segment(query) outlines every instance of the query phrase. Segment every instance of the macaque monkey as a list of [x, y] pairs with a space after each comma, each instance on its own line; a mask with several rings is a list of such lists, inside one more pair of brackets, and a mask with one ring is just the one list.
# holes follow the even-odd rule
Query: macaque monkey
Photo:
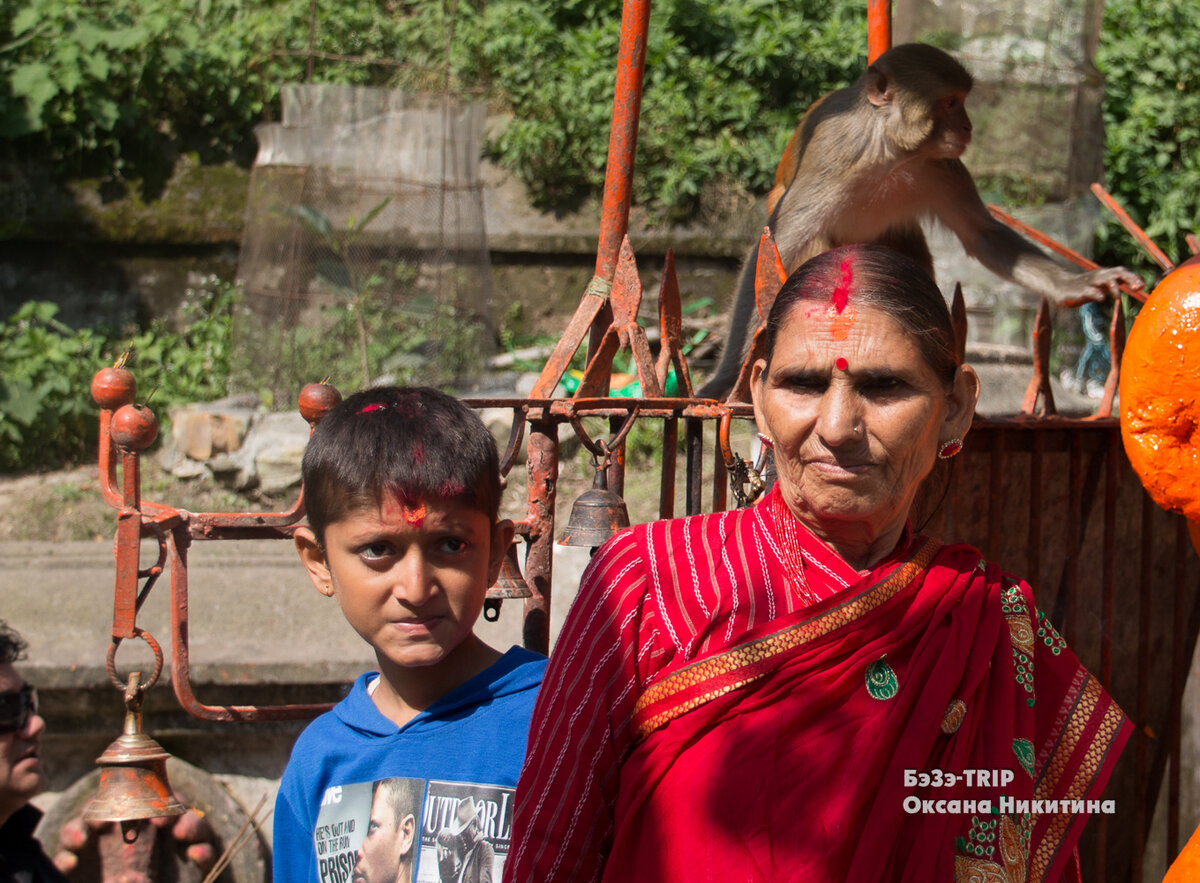
[[[989, 213], [960, 157], [972, 139], [972, 126], [964, 104], [973, 84], [972, 76], [949, 54], [925, 44], [904, 44], [883, 53], [855, 84], [824, 95], [805, 114], [786, 148], [767, 201], [770, 224], [787, 274], [814, 255], [839, 245], [872, 242], [889, 246], [915, 259], [933, 275], [933, 262], [919, 221], [932, 216], [953, 230], [969, 254], [993, 272], [1053, 301], [1099, 301], [1116, 294], [1121, 283], [1141, 289], [1141, 279], [1121, 266], [1077, 273], [1064, 268]], [[723, 398], [736, 381], [755, 305], [754, 284], [757, 243], [743, 266], [720, 364], [698, 395]]]

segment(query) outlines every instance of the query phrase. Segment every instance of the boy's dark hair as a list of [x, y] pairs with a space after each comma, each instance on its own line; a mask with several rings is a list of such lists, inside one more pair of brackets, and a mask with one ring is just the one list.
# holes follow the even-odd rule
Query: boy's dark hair
[[6, 622], [0, 620], [0, 664], [10, 664], [24, 658], [27, 644], [15, 630], [8, 626]]
[[375, 387], [353, 394], [329, 412], [317, 426], [306, 448], [302, 468], [307, 519], [319, 542], [323, 542], [325, 528], [362, 506], [379, 505], [385, 494], [394, 494], [415, 505], [419, 500], [442, 499], [460, 501], [485, 513], [494, 524], [498, 515], [501, 489], [497, 449], [493, 438], [476, 413], [454, 397], [428, 387]]

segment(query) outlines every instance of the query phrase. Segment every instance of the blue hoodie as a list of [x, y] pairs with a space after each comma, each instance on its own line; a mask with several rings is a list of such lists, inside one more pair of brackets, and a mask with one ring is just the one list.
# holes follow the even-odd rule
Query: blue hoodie
[[[458, 833], [466, 819], [474, 817], [495, 858], [494, 879], [498, 880], [508, 845], [512, 796], [523, 761], [531, 712], [546, 665], [546, 658], [515, 646], [493, 665], [437, 701], [401, 728], [380, 713], [367, 691], [377, 672], [360, 675], [346, 698], [311, 723], [297, 740], [281, 782], [274, 815], [274, 881], [280, 883], [350, 883], [359, 848], [368, 829], [374, 781], [391, 778], [418, 779], [422, 806], [411, 808], [421, 822], [416, 846], [421, 864], [438, 862], [438, 834], [442, 835], [441, 859], [446, 861], [449, 832]], [[425, 867], [421, 879], [437, 879], [437, 868]], [[472, 807], [458, 807], [468, 797]]]

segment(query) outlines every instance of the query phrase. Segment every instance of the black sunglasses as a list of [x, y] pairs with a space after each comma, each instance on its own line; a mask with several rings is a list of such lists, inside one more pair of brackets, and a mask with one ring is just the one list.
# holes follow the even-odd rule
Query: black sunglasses
[[38, 708], [38, 699], [36, 689], [27, 683], [16, 691], [0, 692], [0, 734], [6, 734], [16, 732], [25, 728], [31, 715], [37, 714]]

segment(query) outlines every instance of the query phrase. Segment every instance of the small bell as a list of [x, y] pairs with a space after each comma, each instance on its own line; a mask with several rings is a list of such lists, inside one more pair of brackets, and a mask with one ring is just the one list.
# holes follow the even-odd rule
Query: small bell
[[140, 706], [141, 699], [140, 672], [131, 674], [126, 692], [126, 712], [123, 734], [111, 744], [96, 761], [101, 770], [100, 781], [96, 795], [83, 814], [84, 822], [129, 822], [182, 815], [187, 809], [176, 800], [167, 778], [166, 763], [170, 755], [150, 736], [142, 732]]
[[486, 622], [495, 622], [499, 620], [502, 601], [506, 599], [520, 599], [533, 597], [533, 593], [521, 573], [517, 558], [517, 549], [515, 541], [509, 547], [502, 562], [501, 569], [496, 581], [486, 592], [483, 613]]
[[533, 593], [522, 575], [518, 561], [517, 552], [517, 545], [514, 541], [509, 547], [504, 557], [498, 577], [495, 583], [488, 589], [485, 597], [489, 600], [498, 600], [533, 597]]
[[568, 523], [558, 539], [559, 544], [597, 548], [620, 530], [630, 525], [626, 504], [623, 498], [607, 489], [606, 469], [602, 465], [597, 468], [593, 488], [583, 493], [574, 503]]

